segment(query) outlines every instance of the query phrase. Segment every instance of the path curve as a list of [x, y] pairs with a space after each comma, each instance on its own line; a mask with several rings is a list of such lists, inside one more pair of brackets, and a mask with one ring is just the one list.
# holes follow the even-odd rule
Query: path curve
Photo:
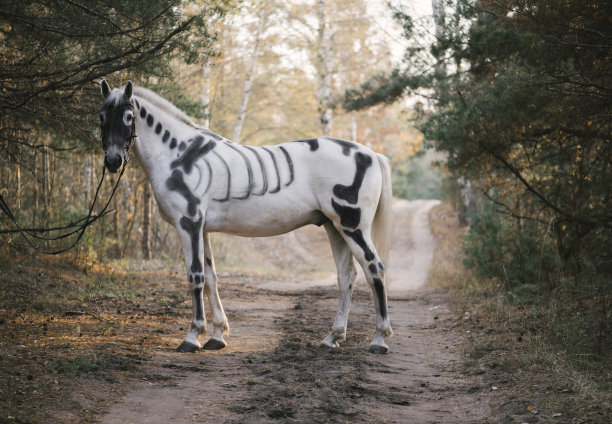
[[440, 200], [417, 200], [413, 201], [401, 200], [396, 200], [393, 205], [393, 235], [390, 252], [387, 281], [388, 288], [390, 296], [396, 296], [407, 295], [412, 291], [421, 287], [426, 283], [428, 275], [433, 259], [436, 242], [429, 228], [429, 213], [432, 208], [440, 204]]

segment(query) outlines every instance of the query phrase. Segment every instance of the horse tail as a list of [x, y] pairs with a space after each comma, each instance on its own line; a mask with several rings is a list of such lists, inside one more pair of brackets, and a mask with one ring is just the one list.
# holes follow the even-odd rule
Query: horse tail
[[389, 251], [390, 247], [392, 224], [392, 198], [391, 175], [391, 169], [387, 158], [379, 153], [377, 156], [382, 175], [381, 192], [372, 227], [372, 239], [379, 256], [382, 260], [385, 266], [388, 267]]

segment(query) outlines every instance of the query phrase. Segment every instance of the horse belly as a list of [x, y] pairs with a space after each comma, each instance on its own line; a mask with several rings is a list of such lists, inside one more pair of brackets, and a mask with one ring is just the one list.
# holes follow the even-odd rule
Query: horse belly
[[206, 230], [212, 232], [221, 232], [240, 236], [255, 237], [271, 236], [283, 234], [309, 224], [322, 225], [327, 221], [326, 216], [320, 211], [311, 207], [307, 207], [294, 204], [281, 207], [269, 203], [265, 204], [255, 201], [243, 203], [236, 203], [222, 210], [208, 209], [206, 216]]

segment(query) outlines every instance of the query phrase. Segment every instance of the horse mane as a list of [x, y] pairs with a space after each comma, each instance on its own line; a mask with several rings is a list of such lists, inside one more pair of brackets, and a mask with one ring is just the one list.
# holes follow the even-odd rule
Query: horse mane
[[197, 129], [198, 125], [184, 112], [179, 109], [167, 100], [151, 90], [143, 87], [135, 86], [133, 89], [133, 95], [140, 97], [166, 112], [172, 115], [179, 120]]

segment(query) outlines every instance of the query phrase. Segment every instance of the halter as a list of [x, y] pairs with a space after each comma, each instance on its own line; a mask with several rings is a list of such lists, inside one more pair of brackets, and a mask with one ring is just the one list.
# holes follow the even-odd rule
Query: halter
[[[127, 140], [127, 144], [123, 150], [124, 154], [124, 162], [127, 163], [129, 159], [129, 152], [133, 143], [133, 139], [137, 137], [135, 126], [137, 115], [134, 111], [135, 111], [134, 105], [130, 102], [128, 103], [122, 103], [117, 106], [129, 106], [132, 110], [133, 114], [133, 118], [131, 126], [131, 133]], [[106, 153], [107, 147], [105, 141], [106, 137], [102, 134], [102, 143], [103, 149]], [[125, 163], [124, 166], [125, 169]]]
[[[135, 128], [136, 118], [137, 120], [137, 115], [138, 114], [134, 113], [131, 126], [131, 133], [127, 141], [127, 144], [125, 150], [124, 148], [125, 158], [125, 162], [126, 164], [129, 159], [129, 151], [132, 145], [133, 141], [133, 139], [137, 137]], [[132, 102], [130, 102], [126, 104], [125, 103], [120, 105], [128, 105], [132, 110], [133, 113], [135, 110], [134, 106]], [[125, 166], [124, 164], [124, 168], [125, 170]]]

